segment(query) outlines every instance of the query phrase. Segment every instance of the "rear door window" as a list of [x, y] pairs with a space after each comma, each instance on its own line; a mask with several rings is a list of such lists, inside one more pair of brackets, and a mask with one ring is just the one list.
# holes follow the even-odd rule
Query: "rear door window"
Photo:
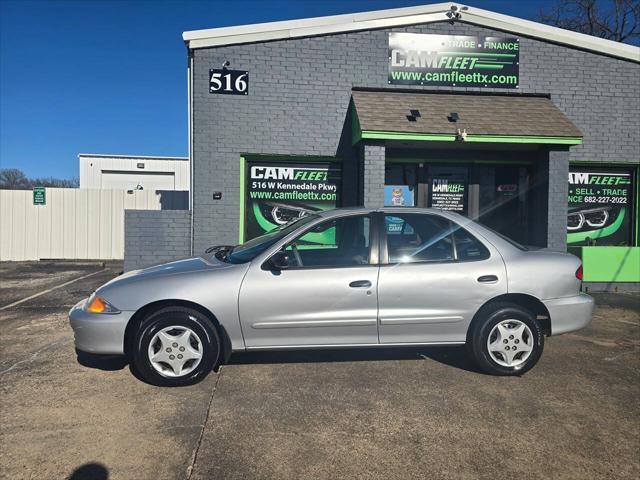
[[481, 242], [465, 229], [455, 224], [453, 234], [456, 246], [457, 260], [462, 262], [469, 261], [487, 260], [490, 256], [490, 252]]
[[439, 262], [454, 260], [453, 239], [449, 221], [443, 217], [427, 214], [411, 214], [385, 214], [385, 222], [388, 254], [390, 263]]

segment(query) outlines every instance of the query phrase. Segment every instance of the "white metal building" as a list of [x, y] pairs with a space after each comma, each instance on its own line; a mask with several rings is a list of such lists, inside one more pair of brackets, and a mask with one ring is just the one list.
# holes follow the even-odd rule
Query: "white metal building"
[[79, 154], [80, 189], [139, 190], [189, 191], [189, 162], [187, 157], [136, 156], [124, 155], [89, 154]]

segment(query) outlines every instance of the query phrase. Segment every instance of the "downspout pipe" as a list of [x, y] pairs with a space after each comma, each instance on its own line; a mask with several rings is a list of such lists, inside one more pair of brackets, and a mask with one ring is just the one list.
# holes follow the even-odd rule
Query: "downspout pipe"
[[190, 255], [194, 255], [194, 169], [193, 146], [193, 72], [193, 51], [189, 48], [188, 43], [185, 43], [188, 53], [188, 73], [187, 71], [188, 83], [188, 153], [190, 173], [189, 198], [190, 224], [190, 248], [189, 246]]

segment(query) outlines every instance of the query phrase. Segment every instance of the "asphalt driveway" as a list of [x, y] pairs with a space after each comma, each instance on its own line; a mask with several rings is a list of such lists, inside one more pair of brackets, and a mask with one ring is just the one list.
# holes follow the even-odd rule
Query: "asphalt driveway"
[[[474, 371], [460, 348], [255, 353], [234, 355], [231, 362], [197, 386], [177, 389], [153, 388], [134, 377], [124, 362], [76, 357], [66, 313], [72, 305], [119, 272], [118, 266], [43, 264], [0, 264], [0, 308], [51, 287], [48, 293], [0, 311], [0, 392], [1, 398], [0, 476], [13, 479], [90, 479], [365, 478], [630, 478], [640, 477], [640, 298], [621, 295], [598, 296], [595, 321], [585, 330], [547, 340], [544, 356], [535, 369], [521, 378], [494, 378]], [[42, 285], [33, 286], [34, 278], [43, 278]], [[78, 277], [84, 279], [55, 288]]]

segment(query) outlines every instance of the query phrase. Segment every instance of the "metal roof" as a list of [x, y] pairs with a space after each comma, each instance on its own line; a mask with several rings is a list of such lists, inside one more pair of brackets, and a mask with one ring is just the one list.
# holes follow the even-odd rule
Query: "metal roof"
[[457, 3], [439, 3], [428, 5], [295, 20], [188, 31], [183, 33], [183, 39], [189, 48], [193, 49], [323, 35], [447, 21], [451, 21], [450, 17], [453, 7], [460, 16], [457, 21], [518, 34], [633, 61], [640, 62], [640, 48], [634, 46], [562, 29]]
[[167, 160], [188, 161], [189, 157], [160, 156], [152, 156], [134, 155], [112, 154], [103, 154], [83, 153], [78, 154], [78, 158], [108, 158], [129, 159], [152, 160]]
[[[465, 130], [468, 135], [493, 135], [517, 137], [582, 137], [582, 133], [552, 102], [548, 97], [526, 95], [483, 95], [440, 93], [408, 93], [388, 91], [353, 91], [352, 96], [360, 128], [365, 131], [399, 132], [413, 134], [432, 134], [455, 135], [458, 129]], [[454, 111], [459, 117], [455, 122], [450, 117]], [[417, 110], [420, 116], [412, 117], [411, 110]]]

